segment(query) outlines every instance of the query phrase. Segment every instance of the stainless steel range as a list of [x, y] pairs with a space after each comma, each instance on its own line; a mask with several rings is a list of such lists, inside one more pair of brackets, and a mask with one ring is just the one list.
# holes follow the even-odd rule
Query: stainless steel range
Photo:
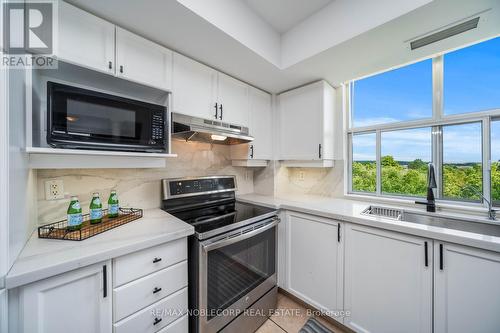
[[239, 202], [235, 200], [236, 182], [234, 175], [196, 178], [170, 179], [163, 180], [163, 209], [173, 215], [194, 226], [196, 234], [189, 239], [189, 266], [190, 332], [204, 333], [221, 332], [231, 332], [246, 333], [254, 332], [267, 318], [276, 305], [277, 290], [276, 281], [277, 226], [279, 222], [276, 210], [260, 206]]

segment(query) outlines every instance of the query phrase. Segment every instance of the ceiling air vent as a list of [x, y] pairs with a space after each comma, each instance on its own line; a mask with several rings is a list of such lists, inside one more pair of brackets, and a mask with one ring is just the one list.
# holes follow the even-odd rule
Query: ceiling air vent
[[477, 28], [480, 17], [477, 17], [472, 19], [456, 25], [433, 34], [427, 36], [411, 42], [410, 43], [411, 51], [419, 48], [433, 43], [456, 35], [473, 29]]

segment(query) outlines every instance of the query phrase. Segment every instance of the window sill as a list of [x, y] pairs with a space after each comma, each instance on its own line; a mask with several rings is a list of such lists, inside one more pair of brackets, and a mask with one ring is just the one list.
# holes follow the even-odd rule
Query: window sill
[[[425, 200], [425, 198], [393, 197], [388, 197], [386, 196], [382, 197], [368, 194], [348, 193], [343, 195], [347, 199], [364, 201], [399, 206], [405, 206], [411, 208], [418, 208], [423, 206], [419, 204], [415, 204], [415, 200]], [[457, 202], [437, 200], [436, 203], [437, 210], [441, 212], [460, 213], [469, 214], [482, 217], [488, 213], [488, 209], [480, 203]]]

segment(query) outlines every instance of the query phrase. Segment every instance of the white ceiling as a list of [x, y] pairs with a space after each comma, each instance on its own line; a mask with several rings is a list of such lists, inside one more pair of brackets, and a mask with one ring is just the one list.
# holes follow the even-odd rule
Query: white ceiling
[[288, 31], [308, 17], [332, 2], [334, 0], [253, 0], [244, 0], [250, 8], [260, 16], [275, 29], [278, 33], [282, 34]]
[[[268, 50], [275, 59], [280, 49], [284, 51], [282, 39], [280, 48], [262, 47], [262, 40], [272, 47], [279, 36], [273, 36], [274, 29], [256, 14], [254, 18], [245, 20], [241, 12], [244, 8], [253, 13], [245, 2], [236, 0], [150, 0], [146, 1], [126, 0], [66, 0], [122, 27], [255, 86], [270, 92], [279, 92], [320, 79], [324, 79], [334, 85], [422, 58], [481, 39], [500, 35], [500, 0], [435, 0], [394, 19], [351, 37], [344, 35], [342, 41], [336, 44], [318, 44], [317, 52], [298, 54], [285, 69], [269, 58], [262, 50]], [[328, 21], [328, 11], [350, 3], [358, 6], [373, 17], [380, 17], [386, 14], [368, 10], [363, 4], [374, 0], [334, 0], [323, 9], [310, 16], [286, 33], [295, 38], [289, 40], [289, 44], [298, 48], [304, 47], [314, 38], [321, 42], [322, 36], [331, 37], [345, 26], [354, 25], [356, 18], [337, 11], [337, 15], [345, 16], [344, 24], [337, 21], [337, 28], [315, 31], [309, 21], [319, 15]], [[408, 44], [409, 40], [484, 11], [478, 29], [411, 51]], [[227, 20], [218, 25], [187, 7], [187, 3], [193, 8], [201, 4], [215, 12], [211, 18]], [[295, 32], [305, 24], [308, 28], [309, 34], [302, 33], [302, 38]], [[377, 0], [381, 11], [393, 0]], [[260, 29], [249, 29], [252, 24], [261, 24]], [[229, 33], [227, 28], [236, 28], [238, 33]], [[233, 12], [239, 14], [242, 18], [232, 16]], [[266, 0], [270, 2], [280, 2], [285, 0]], [[268, 36], [263, 32], [272, 32]], [[294, 52], [284, 52], [288, 55]]]

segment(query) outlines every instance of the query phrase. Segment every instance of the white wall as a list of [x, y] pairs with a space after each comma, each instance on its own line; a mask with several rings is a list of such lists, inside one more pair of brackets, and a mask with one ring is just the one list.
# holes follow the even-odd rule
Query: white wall
[[281, 68], [286, 68], [365, 32], [432, 1], [433, 0], [413, 0], [409, 1], [391, 0], [380, 0], [376, 1], [370, 0], [335, 0], [329, 5], [311, 16], [293, 28], [282, 36], [281, 47], [282, 57]]
[[180, 3], [206, 20], [273, 64], [280, 68], [280, 34], [275, 31], [271, 26], [249, 8], [243, 0], [205, 0], [201, 1], [193, 0], [176, 0]]

